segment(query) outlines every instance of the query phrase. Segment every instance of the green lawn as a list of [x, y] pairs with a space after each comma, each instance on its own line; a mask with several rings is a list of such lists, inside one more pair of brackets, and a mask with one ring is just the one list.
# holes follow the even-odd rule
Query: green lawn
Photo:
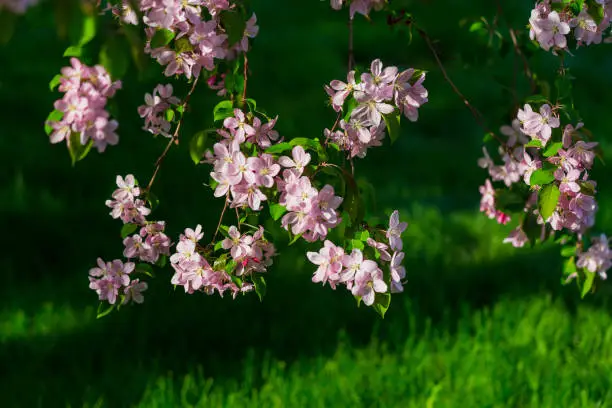
[[[169, 269], [157, 272], [142, 306], [129, 307], [100, 320], [95, 320], [96, 296], [87, 286], [87, 272], [98, 256], [112, 259], [121, 256], [120, 224], [109, 217], [104, 202], [113, 189], [115, 175], [130, 173], [147, 180], [165, 143], [142, 132], [136, 108], [157, 82], [135, 83], [135, 72], [130, 72], [116, 106], [121, 142], [103, 155], [92, 154], [72, 169], [64, 146], [49, 145], [41, 126], [57, 95], [48, 92], [48, 82], [67, 61], [60, 56], [68, 44], [57, 39], [47, 2], [22, 19], [13, 41], [0, 50], [0, 102], [3, 127], [0, 139], [0, 222], [2, 237], [0, 304], [0, 407], [60, 406], [227, 407], [598, 407], [612, 406], [612, 325], [609, 284], [583, 302], [574, 286], [560, 286], [561, 260], [556, 246], [517, 250], [500, 242], [512, 226], [499, 226], [478, 213], [478, 187], [487, 175], [475, 165], [481, 153], [482, 132], [442, 77], [422, 40], [389, 31], [382, 18], [356, 22], [356, 58], [364, 64], [379, 56], [385, 62], [428, 69], [429, 100], [416, 124], [404, 122], [402, 138], [393, 146], [376, 149], [357, 165], [357, 175], [376, 186], [378, 213], [389, 214], [395, 207], [410, 224], [404, 241], [409, 283], [404, 294], [395, 296], [384, 321], [368, 308], [357, 308], [351, 294], [310, 283], [313, 268], [303, 254], [315, 246], [294, 246], [284, 249], [268, 279], [268, 293], [262, 304], [255, 296], [221, 299], [172, 291]], [[330, 11], [328, 1], [309, 1], [281, 8], [278, 1], [252, 1], [262, 28], [249, 58], [252, 74], [248, 93], [270, 114], [279, 114], [278, 128], [285, 137], [319, 137], [336, 117], [326, 105], [322, 84], [346, 74], [346, 22], [340, 13]], [[457, 45], [470, 40], [469, 21], [461, 25], [459, 20], [495, 15], [490, 1], [454, 2], [404, 1], [435, 41], [452, 78], [495, 128], [509, 120], [512, 100], [500, 84], [512, 81], [512, 53], [489, 63], [483, 47]], [[168, 156], [154, 189], [162, 201], [155, 217], [166, 219], [173, 238], [187, 226], [203, 223], [208, 238], [215, 229], [220, 204], [204, 186], [209, 169], [191, 162], [184, 142]], [[576, 102], [588, 125], [602, 142], [607, 163], [612, 161], [609, 114], [612, 61], [605, 46], [579, 51], [569, 62], [576, 77]], [[612, 231], [612, 180], [606, 167], [599, 164], [593, 175], [601, 192], [597, 231]], [[210, 110], [218, 99], [202, 88], [186, 121], [185, 137], [211, 124]], [[517, 27], [525, 26], [531, 4], [506, 6], [506, 16]], [[553, 74], [556, 60], [540, 52], [530, 62], [544, 73]], [[519, 81], [521, 97], [527, 96], [524, 83]], [[447, 7], [441, 16], [437, 2]]]

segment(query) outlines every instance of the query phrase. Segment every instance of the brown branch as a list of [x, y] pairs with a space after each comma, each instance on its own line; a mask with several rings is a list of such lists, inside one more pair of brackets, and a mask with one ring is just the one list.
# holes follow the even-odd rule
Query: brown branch
[[351, 71], [355, 63], [354, 54], [354, 39], [353, 20], [350, 16], [348, 25], [349, 27], [348, 49], [348, 71]]
[[248, 82], [248, 61], [247, 54], [248, 53], [244, 52], [244, 70], [243, 68], [244, 83], [242, 97], [242, 104], [246, 103], [247, 84]]
[[425, 31], [417, 27], [419, 34], [423, 39], [435, 58], [436, 62], [446, 81], [463, 102], [470, 111], [477, 123], [486, 133], [490, 133], [499, 143], [503, 145], [505, 144], [498, 135], [491, 131], [487, 126], [482, 115], [469, 101], [450, 78], [432, 43], [430, 38]]
[[217, 227], [214, 234], [211, 242], [215, 242], [218, 232], [222, 223], [222, 220], [229, 203], [229, 194], [230, 194], [229, 190], [228, 190], [225, 201], [224, 206], [219, 219]]
[[498, 15], [499, 17], [503, 18], [505, 24], [506, 24], [513, 46], [515, 54], [522, 60], [523, 64], [523, 70], [526, 77], [529, 80], [532, 94], [536, 92], [537, 88], [537, 85], [534, 80], [533, 75], [526, 57], [522, 51], [518, 43], [515, 30], [511, 27], [505, 17], [501, 4], [500, 0], [496, 0]]
[[162, 153], [156, 161], [155, 165], [155, 169], [151, 178], [145, 190], [146, 193], [150, 192], [151, 188], [163, 162], [173, 143], [178, 144], [179, 133], [184, 119], [184, 115], [188, 105], [191, 97], [197, 85], [199, 78], [199, 76], [194, 79], [192, 86], [185, 99], [181, 105], [179, 105], [183, 107], [183, 111], [173, 135]]

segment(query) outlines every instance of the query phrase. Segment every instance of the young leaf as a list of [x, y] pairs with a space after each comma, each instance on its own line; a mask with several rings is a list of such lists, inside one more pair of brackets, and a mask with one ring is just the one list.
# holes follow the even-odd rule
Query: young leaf
[[151, 40], [151, 48], [157, 48], [162, 47], [167, 45], [174, 39], [175, 35], [173, 31], [166, 29], [158, 29], [153, 36]]
[[283, 142], [271, 146], [266, 149], [264, 153], [275, 154], [282, 153], [288, 150], [290, 150], [294, 147], [288, 142]]
[[72, 132], [69, 138], [68, 148], [69, 152], [72, 162], [72, 167], [79, 161], [85, 158], [91, 149], [93, 145], [93, 139], [89, 140], [86, 145], [82, 145], [80, 141], [80, 133]]
[[398, 112], [394, 112], [388, 115], [383, 115], [384, 120], [386, 124], [387, 130], [392, 144], [399, 138], [400, 132], [400, 121], [401, 115], [398, 110]]
[[63, 117], [64, 113], [58, 110], [53, 110], [48, 116], [45, 122], [45, 126], [44, 126], [46, 134], [49, 135], [53, 132], [53, 128], [50, 126], [49, 122], [55, 122], [60, 121]]
[[140, 263], [136, 265], [134, 272], [137, 273], [141, 273], [146, 275], [152, 278], [154, 277], [152, 265], [145, 263]]
[[591, 291], [595, 279], [596, 273], [592, 273], [586, 270], [585, 275], [585, 279], [583, 283], [581, 293], [581, 297], [583, 298]]
[[56, 74], [52, 79], [49, 84], [49, 88], [52, 92], [60, 83], [60, 79], [62, 78], [62, 75], [60, 74]]
[[375, 298], [375, 302], [373, 305], [374, 309], [383, 319], [390, 305], [391, 299], [391, 293], [376, 293]]
[[228, 46], [231, 47], [243, 38], [244, 33], [246, 28], [246, 22], [242, 13], [235, 11], [223, 11], [220, 18], [223, 26], [225, 30], [228, 37]]
[[138, 224], [132, 223], [127, 223], [126, 225], [125, 223], [121, 229], [121, 238], [125, 239], [128, 236], [132, 234], [137, 230], [138, 226]]
[[530, 186], [539, 185], [546, 185], [550, 183], [555, 180], [554, 171], [553, 169], [538, 169], [531, 174], [530, 181]]
[[540, 212], [544, 220], [547, 220], [552, 214], [556, 208], [559, 200], [560, 194], [559, 188], [555, 184], [551, 184], [546, 186], [540, 191], [538, 199], [538, 204]]
[[99, 56], [99, 61], [107, 70], [113, 79], [122, 78], [126, 73], [129, 67], [130, 61], [130, 49], [128, 43], [124, 37], [114, 35], [109, 37], [108, 38], [102, 47]]
[[82, 47], [78, 46], [69, 46], [64, 52], [63, 56], [66, 57], [80, 57], [82, 54]]
[[[97, 312], [96, 318], [99, 319], [109, 314], [114, 310], [116, 305], [114, 304], [111, 305], [104, 302], [100, 302], [98, 307]], [[106, 307], [106, 309], [102, 308]]]
[[213, 117], [215, 122], [233, 116], [233, 102], [229, 100], [225, 100], [220, 102], [214, 107], [213, 112]]
[[208, 138], [208, 131], [200, 131], [195, 134], [192, 138], [190, 142], [189, 148], [189, 152], [192, 160], [196, 165], [199, 164], [206, 150], [206, 146]]
[[557, 142], [552, 144], [544, 151], [543, 156], [546, 157], [550, 157], [556, 155], [557, 153], [563, 146], [562, 142]]
[[572, 245], [570, 246], [566, 246], [562, 247], [561, 251], [561, 255], [564, 257], [571, 257], [575, 255], [576, 253], [576, 246]]
[[532, 147], [538, 148], [542, 148], [543, 147], [542, 142], [538, 139], [533, 139], [526, 144], [525, 143], [525, 148]]
[[287, 208], [285, 206], [278, 204], [270, 204], [269, 208], [271, 216], [275, 221], [279, 219], [287, 212]]
[[258, 274], [259, 275], [254, 275], [252, 279], [255, 287], [255, 290], [261, 302], [262, 300], [263, 302], [263, 297], [265, 296], [267, 288], [267, 285], [263, 276]]

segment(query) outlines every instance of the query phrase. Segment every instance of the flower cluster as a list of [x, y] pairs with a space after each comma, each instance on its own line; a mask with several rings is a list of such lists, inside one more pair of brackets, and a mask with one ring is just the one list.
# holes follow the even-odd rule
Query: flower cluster
[[227, 253], [218, 256], [212, 266], [204, 256], [205, 249], [197, 244], [203, 237], [202, 228], [199, 224], [195, 230], [188, 228], [181, 235], [174, 254], [169, 258], [175, 273], [170, 282], [175, 285], [183, 286], [186, 293], [193, 293], [198, 290], [210, 295], [217, 291], [222, 297], [225, 291], [229, 290], [234, 298], [240, 293], [252, 291], [255, 287], [252, 281], [254, 273], [264, 273], [273, 262], [272, 257], [276, 255], [275, 246], [265, 239], [263, 227], [259, 227], [253, 234], [241, 234], [236, 226], [230, 226], [227, 232], [229, 236], [221, 242], [221, 248], [229, 251], [229, 259]]
[[[220, 18], [224, 12], [235, 13], [237, 6], [226, 0], [148, 0], [137, 2], [143, 17], [147, 39], [145, 50], [162, 65], [166, 67], [164, 72], [166, 76], [183, 75], [187, 78], [197, 77], [203, 68], [212, 72], [215, 59], [234, 59], [238, 53], [248, 51], [250, 38], [254, 38], [258, 32], [255, 15], [248, 19], [242, 37], [234, 43], [230, 45], [228, 33], [233, 27], [223, 26], [229, 22]], [[113, 13], [121, 18], [126, 24], [138, 24], [137, 15], [129, 0], [123, 0], [121, 4], [113, 7]]]
[[[376, 294], [387, 293], [390, 288], [391, 293], [402, 292], [406, 272], [402, 264], [404, 256], [401, 235], [407, 227], [407, 223], [399, 221], [399, 213], [396, 209], [391, 216], [389, 229], [385, 233], [387, 244], [367, 237], [368, 249], [353, 248], [350, 253], [328, 240], [324, 241], [324, 246], [317, 252], [308, 252], [307, 256], [310, 261], [319, 267], [312, 277], [313, 282], [329, 283], [333, 290], [340, 284], [344, 285], [353, 295], [361, 298], [366, 305], [370, 306], [375, 303]], [[367, 251], [372, 253], [377, 261], [364, 257]], [[381, 266], [385, 266], [386, 275]]]
[[601, 236], [594, 239], [592, 244], [586, 252], [580, 252], [578, 255], [578, 260], [575, 265], [591, 273], [598, 273], [602, 279], [607, 279], [607, 272], [612, 266], [612, 251], [609, 246], [609, 240], [603, 233]]
[[148, 222], [141, 227], [139, 233], [126, 237], [123, 242], [125, 248], [123, 253], [124, 257], [131, 259], [135, 258], [148, 263], [155, 264], [162, 255], [169, 256], [169, 251], [171, 243], [170, 238], [164, 233], [165, 225], [164, 221]]
[[24, 14], [28, 8], [37, 4], [39, 0], [0, 0], [0, 12], [4, 8], [8, 9], [11, 12], [15, 14]]
[[131, 279], [130, 275], [135, 271], [135, 264], [131, 262], [124, 263], [120, 260], [115, 260], [106, 263], [100, 258], [97, 259], [98, 267], [92, 268], [89, 272], [90, 289], [94, 290], [98, 294], [99, 300], [106, 301], [112, 305], [116, 304], [118, 296], [122, 299], [120, 304], [126, 304], [132, 301], [136, 303], [142, 303], [144, 300], [142, 293], [147, 289], [147, 282], [142, 282], [138, 279]]
[[83, 64], [76, 58], [72, 58], [70, 67], [62, 68], [59, 88], [60, 92], [65, 92], [64, 96], [54, 103], [54, 108], [62, 114], [61, 120], [49, 121], [48, 125], [52, 127], [53, 131], [50, 136], [51, 143], [58, 143], [64, 140], [70, 145], [72, 133], [78, 135], [78, 140], [81, 145], [86, 145], [90, 143], [97, 148], [99, 152], [103, 152], [108, 144], [113, 145], [118, 144], [118, 137], [115, 131], [119, 124], [114, 120], [109, 119], [109, 114], [106, 109], [107, 99], [113, 97], [116, 91], [121, 88], [121, 81], [113, 82], [105, 69], [100, 65], [90, 67]]
[[341, 129], [336, 131], [325, 129], [325, 137], [330, 139], [344, 150], [348, 151], [351, 157], [357, 156], [364, 157], [369, 147], [380, 146], [385, 134], [385, 124], [383, 120], [384, 115], [390, 115], [397, 109], [413, 122], [418, 119], [418, 108], [428, 101], [428, 92], [424, 87], [425, 73], [419, 72], [412, 68], [399, 73], [397, 67], [391, 66], [384, 68], [382, 63], [379, 59], [372, 61], [369, 73], [362, 73], [360, 82], [356, 82], [355, 71], [349, 71], [346, 83], [338, 80], [332, 81], [325, 89], [330, 97], [332, 108], [338, 112], [342, 112], [347, 101], [351, 113], [347, 121], [341, 120], [339, 124]]
[[280, 192], [279, 203], [287, 208], [288, 213], [283, 216], [281, 224], [287, 231], [291, 226], [291, 232], [295, 235], [301, 235], [308, 242], [325, 239], [329, 229], [336, 227], [342, 221], [337, 210], [343, 200], [342, 197], [336, 196], [333, 187], [326, 184], [321, 190], [317, 190], [312, 184], [310, 178], [303, 175], [305, 168], [312, 158], [299, 144], [292, 149], [292, 157], [285, 156], [279, 157], [279, 163], [285, 168], [282, 179], [277, 179], [278, 191]]
[[[152, 212], [140, 198], [141, 190], [132, 174], [125, 177], [117, 176], [116, 180], [117, 188], [112, 194], [112, 200], [107, 200], [105, 205], [112, 209], [110, 214], [113, 218], [122, 220], [126, 227], [131, 227], [131, 232], [140, 228], [139, 232], [130, 236], [126, 236], [123, 242], [125, 248], [123, 254], [128, 259], [154, 264], [163, 256], [169, 256], [171, 243], [169, 237], [164, 233], [165, 227], [165, 221], [147, 221], [145, 217]], [[143, 303], [142, 291], [146, 290], [147, 284], [136, 279], [131, 281], [127, 275], [133, 272], [135, 266], [133, 262], [126, 262], [124, 266], [120, 260], [116, 260], [104, 267], [104, 261], [98, 260], [99, 267], [90, 270], [90, 288], [96, 290], [101, 300], [106, 300], [111, 304], [115, 303], [119, 290], [123, 287], [124, 304], [131, 299], [138, 303]]]
[[171, 107], [179, 104], [180, 100], [176, 97], [172, 96], [173, 88], [171, 84], [162, 85], [160, 84], [155, 87], [153, 94], [145, 93], [145, 105], [139, 106], [138, 111], [141, 118], [144, 118], [144, 125], [143, 129], [155, 135], [161, 134], [166, 137], [172, 137], [169, 133], [171, 126], [170, 121], [167, 120], [166, 113]]
[[150, 214], [151, 210], [146, 207], [146, 203], [139, 197], [141, 193], [140, 187], [136, 183], [134, 176], [130, 174], [125, 177], [117, 176], [116, 183], [119, 188], [112, 193], [112, 200], [108, 200], [104, 203], [112, 210], [110, 214], [114, 219], [119, 218], [125, 224], [131, 223], [139, 225], [143, 225], [146, 221], [145, 217]]
[[[612, 16], [612, 1], [606, 0], [597, 0], [589, 6], [583, 2], [572, 3], [555, 1], [545, 0], [538, 3], [532, 11], [529, 19], [530, 33], [530, 38], [537, 41], [542, 48], [547, 51], [552, 49], [553, 53], [557, 50], [563, 50], [568, 48], [568, 36], [573, 28], [573, 34], [577, 47], [583, 45], [598, 44], [602, 42], [603, 34], [609, 29]], [[607, 37], [606, 42], [611, 40]]]
[[256, 211], [261, 210], [261, 202], [267, 200], [267, 196], [261, 190], [274, 188], [275, 181], [274, 177], [278, 174], [281, 168], [270, 154], [261, 153], [253, 157], [248, 157], [242, 152], [241, 147], [247, 149], [246, 144], [253, 144], [263, 148], [268, 147], [279, 138], [278, 132], [274, 130], [276, 119], [264, 124], [256, 116], [249, 124], [243, 111], [235, 108], [233, 117], [226, 118], [223, 123], [224, 128], [217, 131], [222, 139], [213, 146], [213, 152], [207, 151], [206, 156], [206, 161], [214, 165], [214, 171], [210, 173], [212, 178], [217, 184], [214, 193], [215, 197], [229, 196], [231, 192], [231, 207], [238, 207], [247, 206]]
[[[353, 19], [355, 14], [358, 13], [363, 15], [367, 17], [372, 9], [377, 10], [381, 10], [386, 4], [387, 0], [351, 0], [349, 8], [350, 18]], [[331, 0], [331, 7], [335, 10], [340, 10], [342, 7], [345, 0]]]
[[[537, 223], [542, 225], [543, 240], [546, 223], [555, 231], [566, 229], [571, 232], [581, 234], [594, 225], [597, 203], [594, 196], [596, 192], [596, 183], [589, 179], [589, 172], [593, 164], [597, 143], [585, 141], [580, 129], [584, 126], [581, 122], [575, 127], [569, 123], [562, 130], [558, 113], [547, 104], [541, 106], [537, 114], [530, 105], [526, 104], [513, 122], [513, 127], [502, 127], [502, 132], [509, 136], [508, 142], [499, 149], [504, 165], [495, 165], [485, 148], [485, 157], [479, 160], [479, 166], [488, 169], [492, 181], [503, 181], [508, 189], [516, 183], [530, 186], [530, 190], [524, 198], [524, 212], [537, 216]], [[503, 223], [510, 221], [510, 217], [495, 208], [496, 192], [488, 179], [480, 191], [482, 195], [480, 210], [491, 218], [497, 218], [498, 222]], [[528, 240], [520, 224], [505, 240], [517, 247], [523, 246]], [[539, 207], [543, 200], [553, 200], [550, 215], [543, 216]], [[540, 197], [544, 190], [547, 197]], [[558, 133], [553, 133], [554, 129], [559, 129]]]

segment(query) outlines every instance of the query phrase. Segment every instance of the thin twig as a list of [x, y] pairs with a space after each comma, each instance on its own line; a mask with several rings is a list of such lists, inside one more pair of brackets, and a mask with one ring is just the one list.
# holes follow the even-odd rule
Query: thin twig
[[215, 242], [218, 232], [222, 223], [222, 220], [229, 203], [229, 194], [230, 194], [229, 190], [228, 190], [225, 201], [224, 206], [219, 219], [217, 227], [214, 234], [211, 242]]
[[354, 64], [355, 66], [354, 53], [354, 49], [353, 20], [349, 15], [349, 22], [348, 24], [349, 28], [348, 49], [348, 71], [352, 71]]
[[151, 178], [145, 190], [148, 194], [158, 173], [160, 169], [161, 165], [172, 145], [174, 143], [178, 144], [179, 134], [184, 118], [185, 112], [189, 103], [191, 97], [197, 85], [200, 76], [195, 77], [193, 84], [184, 101], [181, 105], [183, 108], [183, 112], [180, 118], [172, 137], [161, 154], [156, 161], [155, 165], [155, 169]]
[[248, 78], [248, 61], [247, 54], [248, 53], [244, 52], [244, 67], [243, 72], [244, 80], [244, 84], [242, 96], [242, 103], [244, 104], [246, 101], [247, 88]]
[[425, 31], [417, 27], [417, 30], [419, 34], [423, 39], [435, 58], [437, 64], [445, 79], [449, 84], [453, 90], [461, 99], [466, 106], [470, 111], [478, 124], [485, 132], [491, 134], [500, 144], [504, 145], [505, 143], [493, 132], [487, 127], [482, 115], [469, 101], [450, 78], [432, 43], [430, 38]]
[[528, 62], [526, 57], [522, 51], [518, 43], [515, 30], [510, 26], [504, 14], [502, 6], [500, 0], [496, 0], [498, 16], [502, 18], [507, 27], [513, 46], [515, 54], [520, 57], [523, 63], [523, 70], [526, 77], [529, 80], [531, 89], [531, 93], [535, 93], [537, 89], [537, 84], [536, 84]]

